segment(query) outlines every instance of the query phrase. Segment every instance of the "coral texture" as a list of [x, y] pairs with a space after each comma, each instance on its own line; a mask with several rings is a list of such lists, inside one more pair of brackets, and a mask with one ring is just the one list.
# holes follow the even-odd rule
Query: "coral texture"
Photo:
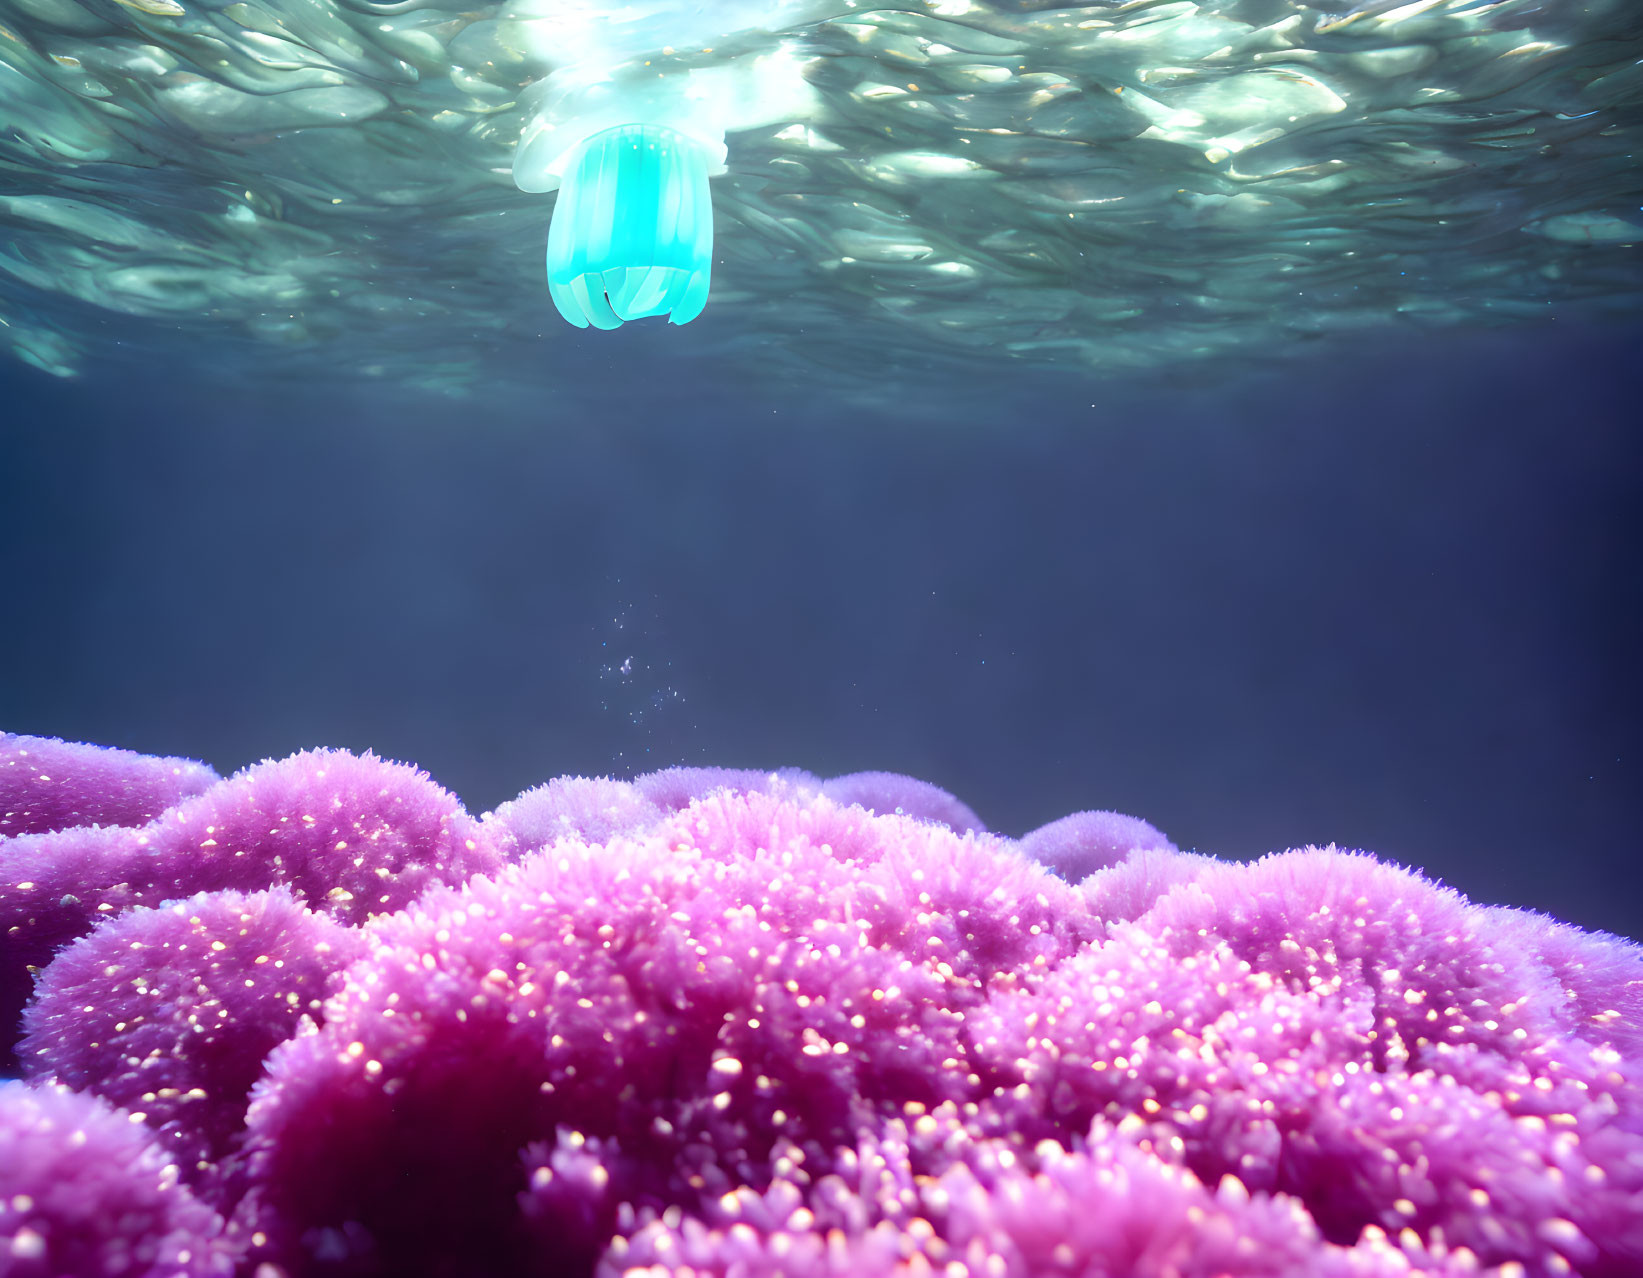
[[79, 943], [69, 946], [45, 969], [25, 1018], [20, 1054], [31, 1074], [52, 1074], [59, 1081], [145, 1116], [190, 1181], [212, 1170], [216, 1160], [231, 1152], [264, 1056], [295, 1033], [304, 1019], [320, 1022], [331, 979], [367, 948], [364, 934], [303, 908], [284, 887], [247, 895], [233, 891], [205, 893], [156, 909], [135, 909], [112, 919]]
[[[676, 769], [628, 780], [558, 778], [475, 820], [417, 772], [370, 758], [314, 751], [219, 782], [131, 829], [35, 831], [0, 841], [0, 854], [83, 907], [58, 918], [21, 1041], [26, 1082], [0, 1090], [0, 1272], [439, 1276], [893, 1276], [1145, 1278], [1390, 1278], [1395, 1275], [1622, 1278], [1643, 1272], [1643, 951], [1522, 911], [1489, 908], [1366, 854], [1311, 847], [1240, 865], [1181, 851], [1145, 822], [1111, 813], [1077, 813], [1016, 841], [986, 832], [968, 807], [934, 786], [895, 775]], [[34, 939], [48, 896], [14, 897], [8, 929]], [[53, 743], [62, 759], [100, 766], [99, 751]], [[36, 962], [14, 942], [5, 963]]]
[[179, 1183], [177, 1167], [165, 1158], [140, 1120], [60, 1084], [0, 1084], [0, 1273], [13, 1278], [224, 1278], [233, 1271], [233, 1252], [223, 1239], [223, 1221]]
[[140, 826], [183, 799], [200, 793], [219, 778], [209, 766], [187, 759], [150, 757], [131, 752], [0, 733], [0, 836], [45, 832], [87, 825]]
[[[350, 925], [406, 905], [431, 883], [498, 867], [502, 856], [457, 800], [414, 768], [340, 750], [318, 750], [259, 764], [168, 807], [144, 824], [128, 827], [77, 825], [0, 840], [0, 1023], [12, 1029], [28, 991], [27, 973], [105, 917], [206, 891], [255, 891], [283, 884], [310, 906]], [[30, 751], [55, 753], [54, 778], [68, 791], [95, 792], [116, 769], [139, 771], [122, 757], [110, 764], [95, 747], [8, 737]], [[151, 772], [179, 761], [147, 760]]]

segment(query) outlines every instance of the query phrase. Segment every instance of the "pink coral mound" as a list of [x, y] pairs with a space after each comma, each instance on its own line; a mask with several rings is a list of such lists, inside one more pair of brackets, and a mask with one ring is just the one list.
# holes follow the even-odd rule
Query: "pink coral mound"
[[484, 826], [503, 855], [510, 860], [568, 837], [601, 844], [615, 835], [640, 831], [662, 819], [665, 812], [633, 783], [606, 778], [560, 777], [529, 790], [484, 816]]
[[49, 1077], [144, 1115], [191, 1182], [202, 1180], [234, 1146], [253, 1084], [269, 1051], [294, 1034], [303, 1018], [321, 1018], [331, 978], [366, 949], [365, 936], [301, 906], [286, 888], [257, 893], [209, 892], [156, 909], [140, 908], [113, 919], [68, 947], [44, 972], [24, 1021], [26, 1031], [19, 1054], [30, 1077]]
[[169, 897], [230, 888], [248, 892], [277, 884], [288, 886], [312, 908], [350, 925], [403, 907], [434, 882], [457, 882], [500, 865], [500, 855], [457, 799], [414, 767], [340, 750], [313, 750], [251, 767], [193, 799], [178, 805], [143, 831], [153, 882]]
[[[1312, 849], [1201, 870], [1020, 998], [998, 998], [971, 1019], [982, 1069], [1008, 1095], [1013, 1087], [1040, 1101], [1012, 1109], [1023, 1122], [1045, 1118], [1074, 1129], [1096, 1118], [1132, 1123], [1153, 1142], [1165, 1141], [1206, 1184], [1233, 1175], [1250, 1191], [1291, 1196], [1306, 1209], [1324, 1239], [1338, 1246], [1389, 1235], [1459, 1249], [1488, 1265], [1522, 1265], [1528, 1273], [1624, 1274], [1643, 1266], [1643, 1140], [1638, 1139], [1639, 1097], [1610, 1035], [1569, 1036], [1570, 1000], [1544, 962], [1511, 943], [1491, 914], [1417, 876], [1362, 855]], [[1643, 980], [1643, 961], [1611, 944], [1608, 958]]]
[[561, 843], [492, 879], [429, 895], [417, 908], [374, 929], [384, 947], [352, 969], [320, 1032], [276, 1052], [248, 1119], [261, 1214], [253, 1222], [280, 1263], [309, 1273], [375, 1256], [388, 1272], [429, 1272], [444, 1264], [547, 1265], [515, 1200], [525, 1188], [522, 1145], [555, 1139], [561, 1126], [621, 1145], [626, 1174], [655, 1201], [696, 1204], [742, 1182], [738, 1164], [782, 1133], [827, 1148], [909, 1100], [932, 1104], [967, 1094], [961, 1011], [980, 1002], [989, 979], [1068, 953], [1095, 924], [1080, 918], [1076, 895], [1019, 856], [904, 818], [878, 818], [827, 802], [718, 791], [641, 839], [595, 846]]
[[[169, 808], [146, 826], [21, 835], [0, 845], [9, 945], [96, 928], [45, 958], [26, 1048], [38, 1085], [0, 1094], [0, 1118], [56, 1105], [113, 1168], [160, 1166], [165, 1210], [112, 1212], [85, 1234], [128, 1228], [178, 1273], [230, 1252], [238, 1273], [266, 1278], [878, 1278], [1633, 1278], [1643, 1272], [1643, 950], [1530, 914], [1481, 907], [1409, 870], [1334, 848], [1306, 848], [1241, 865], [1177, 851], [1148, 824], [1113, 814], [1079, 814], [1015, 841], [980, 832], [953, 796], [898, 776], [676, 769], [627, 781], [561, 777], [475, 821], [421, 774], [369, 758], [318, 751], [253, 769]], [[56, 1135], [12, 1161], [106, 1192]], [[120, 1272], [137, 1243], [113, 1260], [52, 1259], [53, 1272]], [[32, 1223], [15, 1247], [38, 1260], [45, 1235]], [[65, 1094], [52, 1077], [126, 1106]]]
[[642, 795], [665, 810], [676, 811], [687, 807], [691, 802], [719, 791], [783, 794], [812, 793], [821, 787], [820, 779], [802, 769], [786, 768], [767, 771], [710, 767], [675, 767], [636, 776], [632, 783]]
[[205, 891], [252, 892], [282, 884], [311, 908], [350, 926], [399, 909], [435, 882], [458, 882], [503, 863], [490, 837], [453, 796], [414, 767], [339, 750], [316, 750], [258, 764], [168, 809], [142, 828], [126, 829], [82, 827], [0, 841], [0, 1048], [10, 1052], [30, 970], [44, 964], [58, 947], [85, 933], [95, 921], [138, 905], [152, 906]]
[[11, 1278], [223, 1278], [232, 1273], [232, 1251], [224, 1244], [222, 1220], [179, 1183], [177, 1168], [158, 1150], [149, 1131], [129, 1115], [62, 1087], [0, 1084], [0, 1272]]
[[0, 1072], [16, 1069], [15, 1045], [21, 1012], [31, 992], [35, 973], [46, 965], [59, 948], [87, 932], [99, 918], [108, 917], [150, 898], [140, 881], [137, 849], [132, 831], [119, 827], [91, 827], [49, 833], [21, 835], [0, 842]]
[[1109, 811], [1090, 811], [1072, 814], [1029, 832], [1020, 840], [1023, 853], [1072, 882], [1079, 882], [1096, 871], [1121, 863], [1135, 850], [1160, 850], [1175, 852], [1175, 846], [1156, 828], [1141, 819]]
[[882, 814], [899, 814], [942, 824], [961, 834], [969, 832], [984, 833], [987, 828], [969, 807], [950, 793], [931, 783], [901, 774], [881, 771], [851, 773], [823, 782], [822, 792], [836, 803], [857, 805]]
[[12, 734], [0, 734], [0, 837], [45, 832], [87, 825], [141, 825], [186, 797], [199, 794], [219, 778], [209, 766], [192, 760], [146, 756], [129, 751]]

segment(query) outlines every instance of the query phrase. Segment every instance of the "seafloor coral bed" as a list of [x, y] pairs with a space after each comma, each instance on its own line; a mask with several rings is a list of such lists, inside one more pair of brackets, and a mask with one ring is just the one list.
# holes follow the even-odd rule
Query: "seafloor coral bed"
[[910, 778], [678, 769], [624, 781], [559, 778], [478, 819], [414, 768], [338, 751], [308, 752], [219, 780], [202, 765], [10, 735], [0, 738], [0, 992], [24, 1080], [0, 1085], [0, 1274], [24, 1275], [849, 1275], [1104, 1276], [1635, 1275], [1643, 1272], [1643, 1114], [1638, 1087], [1643, 956], [1631, 943], [1516, 911], [1485, 908], [1371, 856], [1313, 848], [1237, 865], [1176, 851], [1152, 826], [1113, 814], [1077, 814], [1015, 841], [991, 835], [952, 796]]

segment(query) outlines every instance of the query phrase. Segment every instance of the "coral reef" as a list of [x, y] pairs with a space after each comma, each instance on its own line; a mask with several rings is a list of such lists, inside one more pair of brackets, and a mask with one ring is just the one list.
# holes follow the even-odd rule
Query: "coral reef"
[[0, 977], [34, 992], [6, 1030], [26, 1080], [0, 1087], [0, 1272], [9, 1275], [597, 1275], [894, 1275], [1374, 1278], [1396, 1275], [1621, 1278], [1643, 1272], [1643, 950], [1521, 911], [1490, 908], [1366, 854], [1311, 847], [1240, 865], [1179, 851], [1150, 824], [1113, 813], [1078, 813], [1011, 841], [937, 786], [896, 775], [675, 769], [630, 780], [557, 778], [475, 820], [420, 772], [371, 757], [315, 750], [218, 780], [198, 765], [0, 736], [0, 759], [32, 758], [72, 802], [4, 795], [11, 833], [0, 841]]

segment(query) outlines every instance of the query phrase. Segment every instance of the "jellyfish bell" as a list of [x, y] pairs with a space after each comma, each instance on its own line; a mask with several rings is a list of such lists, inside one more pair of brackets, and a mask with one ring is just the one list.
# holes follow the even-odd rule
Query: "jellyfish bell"
[[672, 324], [685, 324], [702, 312], [710, 289], [713, 223], [707, 179], [711, 145], [663, 125], [634, 124], [606, 130], [585, 141], [574, 153], [550, 229], [546, 256], [550, 293], [559, 313], [578, 327], [613, 328], [628, 320], [664, 314]]
[[[545, 254], [550, 293], [563, 318], [578, 327], [614, 328], [629, 320], [659, 315], [681, 325], [701, 314], [710, 288], [714, 230], [709, 178], [726, 173], [726, 131], [815, 118], [820, 99], [805, 79], [798, 54], [788, 48], [703, 63], [718, 36], [704, 27], [700, 6], [686, 14], [692, 25], [677, 31], [643, 27], [644, 40], [666, 52], [646, 58], [635, 24], [608, 20], [574, 5], [524, 21], [525, 37], [558, 65], [520, 98], [528, 114], [515, 153], [512, 176], [522, 192], [557, 192]], [[811, 5], [771, 5], [745, 19], [767, 29], [780, 29]]]
[[561, 316], [578, 327], [614, 328], [629, 320], [664, 314], [675, 325], [694, 319], [705, 306], [711, 279], [713, 220], [708, 177], [725, 171], [724, 130], [712, 111], [700, 110], [704, 95], [692, 93], [688, 74], [637, 85], [551, 83], [516, 151], [513, 177], [522, 191], [559, 191], [549, 229], [546, 262], [550, 293]]

